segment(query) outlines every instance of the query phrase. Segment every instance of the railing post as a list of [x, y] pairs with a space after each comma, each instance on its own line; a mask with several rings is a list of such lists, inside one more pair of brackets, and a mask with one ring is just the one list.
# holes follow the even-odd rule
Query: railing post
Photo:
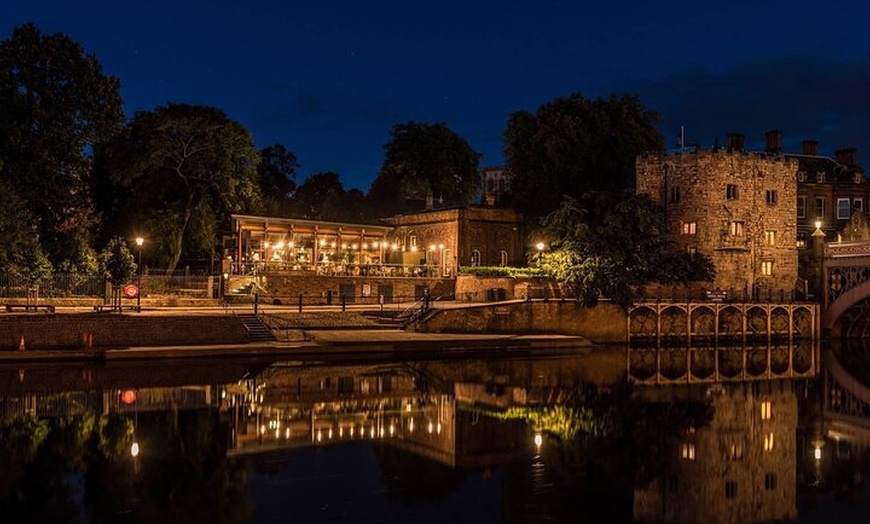
[[342, 312], [345, 312], [346, 310], [346, 296], [345, 294], [341, 294], [340, 296], [341, 302], [341, 308]]
[[301, 313], [302, 313], [303, 305], [303, 295], [301, 292], [298, 297], [298, 312]]

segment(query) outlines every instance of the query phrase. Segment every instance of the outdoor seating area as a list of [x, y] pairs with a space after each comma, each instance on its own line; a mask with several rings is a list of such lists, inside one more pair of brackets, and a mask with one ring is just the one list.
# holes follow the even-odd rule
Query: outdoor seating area
[[416, 278], [438, 278], [451, 276], [448, 271], [446, 275], [438, 265], [416, 264], [334, 264], [330, 263], [318, 264], [289, 264], [282, 262], [259, 262], [253, 263], [233, 264], [232, 275], [256, 275], [280, 272], [290, 276], [316, 276], [377, 277]]

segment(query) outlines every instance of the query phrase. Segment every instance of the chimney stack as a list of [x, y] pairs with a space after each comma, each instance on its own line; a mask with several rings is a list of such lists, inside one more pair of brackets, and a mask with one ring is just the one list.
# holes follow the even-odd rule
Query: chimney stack
[[765, 150], [767, 153], [778, 154], [782, 152], [782, 130], [772, 130], [765, 133], [765, 137], [766, 145]]
[[836, 151], [836, 161], [848, 167], [855, 167], [857, 164], [857, 149], [853, 147]]
[[727, 133], [727, 149], [729, 152], [733, 151], [737, 151], [742, 152], [744, 149], [744, 135], [737, 133]]
[[809, 156], [818, 156], [818, 141], [814, 140], [804, 140], [802, 143], [802, 154]]

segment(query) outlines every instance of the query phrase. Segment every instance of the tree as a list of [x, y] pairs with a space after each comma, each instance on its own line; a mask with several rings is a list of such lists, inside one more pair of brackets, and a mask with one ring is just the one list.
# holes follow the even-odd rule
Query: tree
[[8, 182], [0, 180], [0, 200], [3, 204], [0, 208], [0, 272], [27, 278], [30, 285], [48, 276], [51, 271], [51, 265], [41, 248], [39, 240], [38, 222], [28, 208], [27, 204], [17, 193]]
[[340, 197], [344, 192], [344, 187], [337, 173], [329, 171], [314, 174], [308, 177], [298, 188], [295, 195], [295, 214], [302, 218], [317, 220], [328, 220], [333, 218], [324, 216], [324, 206], [326, 202]]
[[296, 180], [297, 176], [296, 169], [300, 167], [295, 155], [279, 143], [260, 150], [261, 159], [257, 167], [260, 190], [263, 196], [264, 207], [267, 214], [280, 215], [289, 211], [291, 198], [297, 186]]
[[112, 303], [116, 308], [120, 310], [121, 300], [121, 287], [131, 279], [136, 273], [138, 269], [133, 255], [129, 250], [124, 239], [120, 237], [117, 237], [112, 239], [101, 253], [100, 257], [101, 267], [106, 277], [112, 285]]
[[213, 259], [220, 242], [219, 231], [228, 230], [230, 213], [259, 213], [262, 204], [256, 167], [261, 159], [249, 132], [240, 124], [229, 119], [222, 110], [211, 107], [171, 103], [151, 111], [137, 113], [126, 130], [101, 151], [109, 175], [124, 203], [115, 207], [128, 213], [121, 221], [129, 231], [146, 231], [154, 240], [153, 256], [166, 263], [171, 273], [185, 252], [189, 257], [209, 253]]
[[386, 155], [379, 174], [372, 184], [368, 195], [372, 209], [378, 210], [382, 216], [409, 210], [408, 200], [425, 201], [436, 200], [446, 206], [462, 206], [471, 203], [479, 186], [479, 163], [481, 155], [473, 150], [465, 140], [448, 128], [445, 123], [425, 124], [412, 122], [394, 125], [390, 132], [391, 140], [385, 145]]
[[656, 128], [660, 115], [645, 108], [635, 95], [610, 96], [606, 99], [589, 100], [576, 93], [542, 105], [535, 114], [524, 111], [511, 113], [504, 136], [504, 152], [508, 167], [513, 177], [508, 200], [531, 221], [552, 212], [559, 206], [562, 195], [577, 197], [587, 191], [620, 191], [634, 187], [636, 157], [641, 154], [664, 149], [664, 139]]
[[91, 169], [90, 148], [112, 136], [119, 130], [124, 118], [120, 95], [120, 84], [117, 78], [103, 74], [101, 65], [93, 55], [85, 54], [81, 46], [63, 34], [44, 35], [31, 23], [14, 29], [10, 38], [0, 43], [0, 177], [18, 194], [35, 218], [42, 246], [52, 262], [69, 270], [82, 269], [93, 257], [90, 251], [91, 235], [97, 222], [88, 188]]
[[689, 253], [678, 246], [662, 233], [665, 229], [661, 213], [647, 195], [621, 194], [594, 192], [582, 195], [581, 200], [565, 196], [560, 207], [542, 220], [544, 228], [542, 234], [552, 242], [550, 249], [537, 255], [537, 264], [548, 274], [566, 286], [582, 306], [594, 306], [602, 294], [626, 309], [631, 303], [637, 289], [650, 282], [670, 283], [709, 280], [713, 278], [715, 269], [710, 258], [700, 253]]

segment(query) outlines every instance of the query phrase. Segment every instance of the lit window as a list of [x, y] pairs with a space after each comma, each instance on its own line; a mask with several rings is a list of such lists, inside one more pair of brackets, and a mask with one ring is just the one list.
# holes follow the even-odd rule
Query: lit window
[[798, 196], [797, 201], [797, 218], [806, 218], [807, 204], [807, 196]]
[[799, 248], [805, 248], [806, 246], [806, 232], [798, 232], [797, 236], [796, 245]]
[[727, 184], [726, 189], [726, 198], [729, 200], [734, 200], [738, 198], [738, 189], [736, 185], [732, 184]]
[[774, 230], [766, 230], [765, 233], [765, 243], [770, 246], [774, 246], [776, 243], [776, 235]]
[[737, 442], [733, 442], [728, 445], [727, 453], [726, 456], [728, 460], [743, 460], [743, 447], [742, 443]]
[[737, 494], [737, 483], [733, 481], [725, 481], [725, 497], [728, 499], [734, 499]]
[[693, 255], [697, 253], [697, 247], [693, 246], [688, 246], [687, 248], [687, 252], [691, 255]]
[[694, 221], [690, 222], [683, 222], [682, 227], [682, 234], [687, 235], [695, 235], [697, 232], [697, 222]]
[[764, 451], [772, 451], [774, 448], [774, 434], [775, 433], [771, 432], [765, 436], [764, 441]]
[[837, 218], [839, 219], [846, 220], [850, 218], [851, 207], [850, 198], [837, 198]]
[[778, 195], [776, 190], [766, 190], [766, 203], [770, 205], [774, 205], [777, 203]]
[[672, 188], [671, 186], [671, 191], [670, 200], [675, 203], [680, 202], [680, 190], [679, 186], [673, 186]]
[[729, 225], [729, 232], [731, 236], [744, 236], [744, 221], [731, 221]]
[[681, 446], [681, 458], [687, 460], [695, 460], [695, 443], [683, 443]]
[[776, 473], [767, 473], [764, 479], [764, 483], [765, 489], [769, 491], [776, 489], [777, 482]]
[[761, 420], [767, 420], [771, 419], [772, 412], [771, 411], [771, 401], [763, 401], [761, 404]]
[[771, 276], [773, 273], [773, 261], [762, 261], [761, 266], [761, 276]]
[[417, 245], [417, 237], [414, 235], [410, 235], [409, 238], [409, 243], [410, 247], [416, 247]]

